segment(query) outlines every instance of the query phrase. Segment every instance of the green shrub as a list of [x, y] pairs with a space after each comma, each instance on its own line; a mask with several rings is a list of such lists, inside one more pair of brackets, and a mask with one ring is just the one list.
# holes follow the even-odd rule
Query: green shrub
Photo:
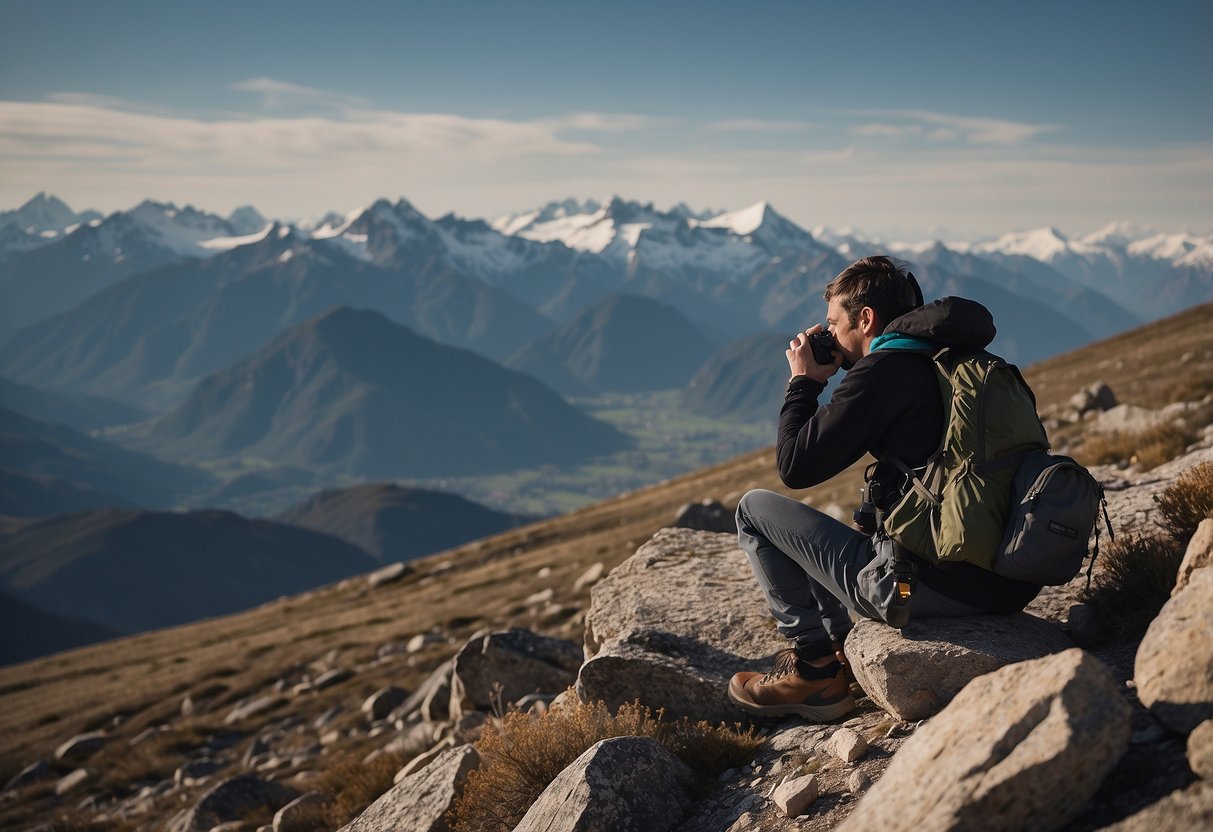
[[571, 704], [550, 710], [539, 717], [515, 711], [505, 715], [498, 728], [491, 724], [478, 744], [482, 760], [480, 769], [470, 773], [463, 794], [454, 807], [451, 828], [456, 832], [507, 832], [516, 826], [537, 798], [564, 768], [597, 742], [614, 737], [633, 736], [652, 737], [686, 763], [707, 784], [727, 768], [742, 766], [763, 741], [750, 730], [683, 719], [666, 723], [662, 710], [654, 716], [650, 710], [636, 702], [621, 706], [614, 716], [603, 702]]
[[1102, 549], [1099, 559], [1102, 568], [1096, 572], [1090, 590], [1084, 591], [1082, 600], [1091, 605], [1106, 629], [1118, 638], [1131, 638], [1142, 634], [1170, 596], [1184, 551], [1174, 540], [1162, 535], [1146, 535], [1131, 533], [1123, 533]]
[[1161, 514], [1159, 524], [1174, 542], [1185, 547], [1202, 520], [1213, 517], [1213, 463], [1206, 461], [1193, 467], [1176, 478], [1166, 490], [1155, 498]]

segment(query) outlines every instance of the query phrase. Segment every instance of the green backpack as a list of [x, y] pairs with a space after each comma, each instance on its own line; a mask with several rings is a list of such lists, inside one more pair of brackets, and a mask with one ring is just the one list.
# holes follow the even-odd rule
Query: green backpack
[[1017, 368], [985, 350], [959, 353], [947, 347], [931, 354], [944, 402], [946, 428], [940, 447], [920, 474], [895, 458], [880, 457], [906, 475], [910, 488], [883, 518], [884, 532], [914, 554], [933, 562], [965, 561], [1013, 578], [1044, 584], [1066, 583], [1079, 572], [1102, 499], [1102, 488], [1084, 468], [1067, 457], [1049, 455], [1047, 434], [1037, 415], [1035, 398]]

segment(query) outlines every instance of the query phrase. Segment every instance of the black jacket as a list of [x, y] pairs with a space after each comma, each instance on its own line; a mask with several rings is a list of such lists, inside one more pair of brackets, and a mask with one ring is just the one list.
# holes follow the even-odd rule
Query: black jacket
[[[825, 482], [870, 452], [874, 456], [893, 455], [913, 467], [923, 466], [939, 448], [945, 426], [941, 391], [932, 361], [923, 354], [890, 350], [870, 353], [854, 363], [826, 405], [816, 403], [825, 385], [800, 375], [790, 382], [780, 416], [777, 446], [777, 459], [781, 480], [790, 488], [803, 488]], [[996, 333], [990, 313], [981, 303], [948, 296], [893, 320], [884, 330], [924, 338], [939, 346], [963, 351], [984, 350]], [[922, 560], [919, 580], [942, 595], [992, 611], [1017, 611], [1039, 592], [1040, 586], [1013, 581], [968, 563], [930, 564]], [[901, 484], [903, 479], [891, 466], [878, 465], [875, 474], [877, 481]]]

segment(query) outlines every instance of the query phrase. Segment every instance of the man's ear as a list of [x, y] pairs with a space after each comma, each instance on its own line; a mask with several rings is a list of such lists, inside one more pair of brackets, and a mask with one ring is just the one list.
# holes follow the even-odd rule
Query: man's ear
[[865, 336], [878, 334], [878, 316], [873, 308], [865, 306], [860, 310], [858, 318], [859, 329]]

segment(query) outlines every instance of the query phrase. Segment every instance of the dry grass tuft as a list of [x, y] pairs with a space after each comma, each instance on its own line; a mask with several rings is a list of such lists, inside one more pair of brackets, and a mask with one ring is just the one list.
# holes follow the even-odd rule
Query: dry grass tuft
[[299, 829], [309, 829], [322, 832], [339, 828], [347, 824], [393, 786], [393, 778], [405, 761], [398, 755], [383, 753], [366, 763], [359, 754], [348, 754], [325, 768], [322, 775], [311, 788], [326, 796], [326, 802], [309, 808], [306, 814], [301, 813]]
[[490, 726], [478, 745], [483, 760], [479, 770], [470, 773], [463, 795], [455, 805], [451, 827], [456, 832], [507, 832], [516, 826], [533, 803], [562, 770], [594, 744], [604, 739], [627, 736], [652, 737], [677, 756], [706, 783], [728, 768], [745, 764], [762, 741], [751, 729], [743, 732], [738, 725], [733, 728], [682, 719], [665, 723], [662, 710], [655, 714], [637, 702], [622, 705], [614, 716], [602, 701], [594, 703], [578, 703], [553, 709], [538, 717], [517, 711], [507, 714], [498, 727]]
[[1123, 532], [1116, 540], [1105, 547], [1099, 558], [1102, 568], [1096, 575], [1090, 589], [1084, 592], [1082, 600], [1091, 605], [1105, 628], [1119, 638], [1129, 638], [1142, 634], [1168, 599], [1176, 581], [1179, 566], [1183, 556], [1183, 548], [1167, 537]]
[[1186, 546], [1202, 520], [1213, 517], [1213, 463], [1206, 461], [1193, 467], [1176, 478], [1161, 495], [1156, 496], [1155, 500], [1162, 515], [1159, 524], [1171, 539], [1181, 546]]
[[1213, 392], [1213, 376], [1196, 376], [1185, 378], [1179, 381], [1168, 391], [1167, 397], [1168, 403], [1200, 401], [1206, 396]]
[[1126, 461], [1138, 465], [1141, 470], [1149, 470], [1174, 459], [1196, 440], [1195, 434], [1187, 427], [1172, 423], [1166, 423], [1146, 430], [1134, 432], [1116, 432], [1090, 435], [1078, 450], [1079, 461], [1087, 465], [1111, 464]]

